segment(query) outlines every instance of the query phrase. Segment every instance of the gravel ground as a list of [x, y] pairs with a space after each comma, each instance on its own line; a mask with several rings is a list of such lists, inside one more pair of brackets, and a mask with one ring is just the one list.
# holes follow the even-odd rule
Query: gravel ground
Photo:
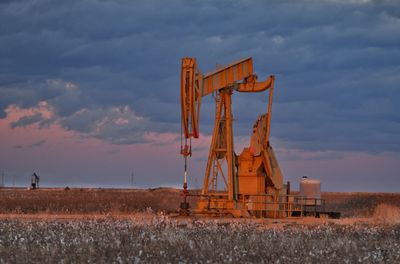
[[100, 220], [0, 220], [0, 263], [135, 263], [301, 263], [400, 263], [400, 225], [345, 225], [327, 224], [311, 226], [285, 226], [279, 229], [269, 228], [249, 222], [237, 222], [219, 223], [215, 221], [191, 221], [185, 222], [172, 220], [165, 216], [160, 215], [147, 222], [131, 220], [104, 219]]

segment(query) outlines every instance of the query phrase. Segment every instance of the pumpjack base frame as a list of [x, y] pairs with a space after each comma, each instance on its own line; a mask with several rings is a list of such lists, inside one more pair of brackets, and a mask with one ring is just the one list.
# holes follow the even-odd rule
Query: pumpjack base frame
[[[187, 202], [181, 203], [180, 210], [180, 215], [185, 216], [194, 216], [217, 217], [249, 218], [270, 218], [274, 219], [295, 218], [299, 218], [311, 216], [317, 218], [324, 218], [339, 219], [341, 215], [340, 212], [328, 211], [325, 210], [325, 202], [322, 198], [317, 201], [323, 203], [323, 207], [319, 206], [316, 201], [314, 205], [304, 205], [295, 207], [293, 203], [284, 203], [285, 207], [283, 209], [278, 206], [271, 210], [257, 210], [255, 209], [251, 210], [239, 201], [232, 201], [221, 198], [217, 198], [214, 196], [207, 197], [203, 195], [197, 203], [197, 208], [191, 210]], [[187, 195], [190, 196], [200, 196], [198, 195]]]

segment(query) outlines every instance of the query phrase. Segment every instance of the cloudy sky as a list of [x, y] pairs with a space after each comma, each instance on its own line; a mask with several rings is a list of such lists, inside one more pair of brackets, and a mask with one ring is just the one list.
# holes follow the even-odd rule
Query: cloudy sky
[[[237, 59], [252, 56], [255, 71], [261, 79], [276, 74], [276, 86], [273, 109], [271, 139], [286, 179], [296, 186], [302, 174], [321, 180], [325, 191], [399, 191], [400, 184], [400, 3], [396, 1], [341, 0], [331, 1], [176, 1], [72, 0], [66, 1], [20, 0], [0, 2], [0, 167], [4, 172], [6, 185], [26, 186], [30, 175], [35, 171], [40, 175], [42, 186], [131, 186], [131, 173], [136, 187], [181, 186], [183, 161], [179, 153], [180, 115], [179, 96], [180, 58], [196, 57], [202, 72], [212, 71], [217, 64], [225, 64]], [[266, 94], [234, 94], [235, 136], [237, 154], [248, 144], [252, 124], [266, 108]], [[212, 98], [204, 98], [201, 112], [201, 138], [195, 142], [195, 150], [189, 165], [190, 186], [199, 187], [202, 180], [213, 121], [214, 107]]]

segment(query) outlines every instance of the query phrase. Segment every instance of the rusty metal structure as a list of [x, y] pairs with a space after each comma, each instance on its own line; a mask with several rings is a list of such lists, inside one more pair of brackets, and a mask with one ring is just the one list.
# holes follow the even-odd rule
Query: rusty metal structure
[[[183, 192], [184, 200], [181, 204], [181, 214], [189, 215], [189, 211], [187, 183], [187, 158], [192, 155], [192, 138], [199, 138], [199, 117], [202, 98], [212, 94], [215, 99], [215, 121], [203, 184], [197, 206], [192, 212], [196, 214], [219, 215], [230, 215], [236, 217], [280, 217], [302, 216], [304, 212], [303, 207], [305, 200], [290, 194], [290, 183], [284, 184], [283, 176], [270, 141], [270, 128], [275, 77], [272, 75], [260, 83], [253, 71], [253, 62], [251, 57], [234, 62], [203, 75], [198, 66], [195, 58], [183, 58], [181, 68], [181, 116], [182, 120], [181, 143], [181, 153], [184, 157], [185, 162]], [[232, 126], [233, 119], [231, 101], [233, 93], [258, 93], [264, 91], [269, 91], [267, 109], [266, 113], [260, 115], [254, 124], [249, 146], [244, 148], [240, 155], [234, 153], [234, 138]]]

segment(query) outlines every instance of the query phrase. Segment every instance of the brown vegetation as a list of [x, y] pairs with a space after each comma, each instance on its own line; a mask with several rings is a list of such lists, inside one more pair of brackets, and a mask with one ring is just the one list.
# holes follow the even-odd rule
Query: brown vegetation
[[389, 224], [398, 223], [396, 224], [400, 223], [400, 207], [396, 207], [391, 205], [385, 204], [380, 204], [375, 208], [373, 216], [374, 220], [378, 223]]
[[53, 213], [82, 214], [118, 212], [123, 213], [127, 213], [143, 211], [149, 208], [155, 211], [175, 212], [179, 205], [181, 198], [180, 192], [174, 189], [162, 188], [143, 190], [145, 189], [74, 189], [72, 188], [68, 190], [60, 189], [40, 189], [36, 190], [16, 189], [0, 189], [0, 213], [24, 213]]
[[349, 192], [345, 193], [335, 192], [327, 192], [322, 194], [322, 198], [326, 200], [327, 210], [332, 211], [336, 211], [341, 212], [342, 217], [372, 217], [374, 214], [376, 209], [379, 205], [384, 204], [394, 207], [400, 207], [400, 193], [355, 193]]
[[[90, 214], [125, 213], [142, 212], [150, 209], [155, 212], [162, 211], [169, 213], [176, 212], [182, 199], [180, 190], [169, 188], [143, 189], [76, 189], [72, 188], [68, 190], [60, 189], [45, 189], [33, 190], [4, 188], [0, 190], [0, 214], [33, 214], [37, 213], [58, 214]], [[326, 209], [329, 211], [336, 211], [341, 212], [343, 217], [372, 217], [379, 218], [377, 214], [387, 217], [396, 218], [397, 210], [400, 206], [400, 193], [334, 193], [328, 192], [321, 195], [326, 201]], [[189, 200], [193, 208], [196, 203], [196, 197], [190, 197]]]
[[[0, 259], [0, 263], [42, 263], [46, 262], [155, 263], [161, 262], [178, 263], [196, 262], [201, 263], [369, 263], [398, 263], [400, 254], [399, 246], [400, 222], [400, 194], [366, 193], [324, 193], [322, 197], [327, 200], [327, 209], [341, 211], [343, 215], [350, 218], [337, 220], [308, 218], [298, 219], [219, 219], [171, 217], [163, 212], [175, 212], [182, 198], [179, 190], [163, 188], [145, 190], [121, 189], [42, 189], [38, 190], [0, 189]], [[191, 206], [195, 206], [196, 198], [190, 197]]]

